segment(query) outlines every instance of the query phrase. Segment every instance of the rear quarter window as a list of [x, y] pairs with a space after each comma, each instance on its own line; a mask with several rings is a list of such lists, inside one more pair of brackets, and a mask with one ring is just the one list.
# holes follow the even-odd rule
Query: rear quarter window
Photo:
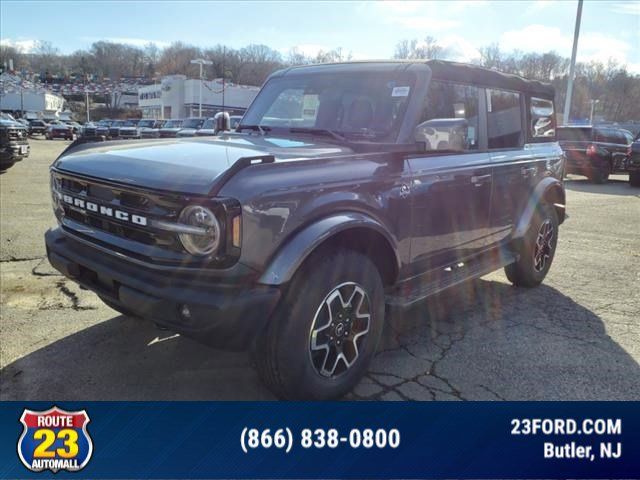
[[535, 141], [553, 141], [556, 137], [554, 113], [554, 103], [550, 100], [532, 97], [529, 99], [529, 109], [530, 125], [529, 134], [531, 139]]

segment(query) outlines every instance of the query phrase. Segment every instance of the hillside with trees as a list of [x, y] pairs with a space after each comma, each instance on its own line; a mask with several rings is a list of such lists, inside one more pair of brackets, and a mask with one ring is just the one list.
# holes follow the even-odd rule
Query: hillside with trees
[[[266, 45], [253, 44], [237, 49], [222, 45], [203, 48], [177, 41], [162, 50], [152, 43], [143, 48], [99, 40], [86, 49], [63, 55], [51, 42], [39, 42], [33, 50], [26, 54], [9, 45], [0, 46], [0, 65], [8, 65], [11, 58], [14, 71], [37, 77], [43, 82], [58, 80], [69, 82], [82, 82], [88, 79], [117, 81], [123, 78], [136, 78], [149, 83], [167, 74], [184, 74], [193, 78], [198, 77], [198, 66], [190, 63], [193, 58], [205, 58], [213, 63], [205, 68], [205, 78], [223, 78], [234, 83], [259, 86], [274, 70], [293, 65], [351, 60], [351, 54], [341, 48], [319, 52], [314, 56], [309, 56], [294, 48], [286, 56]], [[598, 100], [596, 116], [612, 121], [640, 120], [640, 75], [629, 73], [625, 66], [611, 61], [606, 64], [594, 62], [577, 64], [572, 113], [573, 118], [589, 118], [591, 100]], [[552, 83], [556, 88], [556, 102], [560, 107], [564, 104], [569, 65], [569, 60], [553, 52], [537, 53], [505, 52], [497, 44], [480, 48], [480, 57], [474, 63], [490, 68]], [[450, 59], [452, 55], [431, 36], [421, 40], [402, 40], [397, 43], [394, 55], [395, 59]]]

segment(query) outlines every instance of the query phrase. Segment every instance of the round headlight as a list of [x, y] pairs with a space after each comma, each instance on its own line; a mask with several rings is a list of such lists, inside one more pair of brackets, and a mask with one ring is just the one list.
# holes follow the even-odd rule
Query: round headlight
[[220, 225], [212, 211], [204, 207], [197, 205], [192, 205], [184, 208], [179, 217], [179, 222], [184, 225], [200, 228], [202, 232], [194, 233], [180, 233], [179, 237], [182, 244], [187, 251], [192, 254], [202, 256], [209, 255], [215, 252], [218, 248], [220, 241]]

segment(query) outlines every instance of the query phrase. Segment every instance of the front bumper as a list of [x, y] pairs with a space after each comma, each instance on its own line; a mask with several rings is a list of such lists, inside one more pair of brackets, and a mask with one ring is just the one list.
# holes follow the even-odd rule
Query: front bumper
[[27, 144], [14, 144], [13, 143], [0, 147], [0, 163], [11, 163], [19, 161], [29, 156], [30, 150], [30, 146]]
[[[174, 274], [166, 268], [160, 269], [146, 268], [131, 262], [120, 256], [111, 256], [67, 236], [61, 229], [46, 231], [45, 238], [47, 255], [52, 266], [69, 278], [110, 301], [141, 317], [149, 319], [185, 336], [218, 348], [229, 350], [242, 350], [248, 348], [254, 339], [263, 329], [280, 298], [280, 288], [254, 285], [218, 285], [202, 276], [190, 276]], [[181, 314], [182, 305], [188, 305], [191, 315], [187, 318]]]
[[635, 153], [630, 157], [629, 157], [627, 161], [626, 166], [627, 171], [632, 172], [639, 172], [640, 170], [640, 153]]

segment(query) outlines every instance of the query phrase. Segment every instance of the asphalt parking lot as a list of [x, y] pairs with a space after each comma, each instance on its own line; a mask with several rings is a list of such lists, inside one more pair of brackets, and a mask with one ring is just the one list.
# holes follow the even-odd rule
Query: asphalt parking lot
[[[640, 190], [629, 187], [625, 176], [614, 176], [607, 185], [592, 185], [580, 177], [571, 177], [567, 183], [569, 220], [562, 226], [555, 262], [543, 286], [530, 290], [514, 289], [500, 271], [428, 300], [409, 311], [391, 311], [384, 342], [366, 377], [349, 397], [355, 399], [408, 400], [634, 400], [640, 399]], [[247, 354], [216, 351], [166, 331], [157, 330], [152, 323], [123, 317], [51, 269], [44, 255], [43, 233], [55, 223], [51, 210], [48, 183], [48, 166], [69, 142], [31, 140], [31, 156], [0, 176], [0, 281], [1, 299], [0, 346], [0, 400], [260, 400], [274, 398], [260, 383]]]

